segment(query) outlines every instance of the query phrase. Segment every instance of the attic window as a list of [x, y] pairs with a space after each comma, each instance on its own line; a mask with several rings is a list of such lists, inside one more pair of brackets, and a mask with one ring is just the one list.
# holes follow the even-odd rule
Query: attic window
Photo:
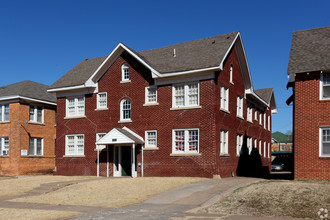
[[321, 75], [321, 99], [330, 99], [330, 73], [325, 73]]
[[122, 65], [122, 81], [128, 81], [129, 79], [129, 68], [128, 63], [127, 65], [126, 63]]

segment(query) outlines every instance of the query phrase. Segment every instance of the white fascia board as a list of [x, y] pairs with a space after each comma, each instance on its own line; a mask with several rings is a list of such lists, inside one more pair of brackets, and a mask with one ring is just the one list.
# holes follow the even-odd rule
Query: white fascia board
[[228, 55], [230, 51], [233, 47], [238, 37], [239, 35], [240, 37], [240, 32], [238, 32], [238, 33], [230, 46], [225, 54], [225, 55], [222, 60], [219, 66], [222, 71], [223, 67], [224, 62]]
[[47, 92], [52, 93], [67, 91], [72, 90], [82, 89], [86, 88], [86, 86], [84, 83], [83, 85], [73, 86], [68, 87], [64, 87], [52, 89], [48, 89]]
[[56, 106], [58, 104], [51, 102], [37, 99], [21, 96], [8, 96], [6, 97], [0, 97], [0, 101], [4, 101], [16, 99], [20, 99], [29, 101], [42, 103]]
[[144, 139], [139, 135], [134, 132], [125, 126], [121, 129], [123, 129], [127, 131], [132, 134], [139, 139], [144, 143]]
[[164, 73], [160, 75], [159, 74], [159, 78], [163, 78], [175, 76], [178, 76], [190, 74], [201, 72], [212, 71], [223, 70], [218, 66], [214, 67], [212, 67], [201, 69], [192, 70], [179, 72], [168, 73]]
[[246, 92], [246, 94], [251, 94], [253, 96], [266, 106], [269, 107], [269, 104], [262, 99], [256, 94], [252, 91], [254, 90], [245, 90], [250, 92]]

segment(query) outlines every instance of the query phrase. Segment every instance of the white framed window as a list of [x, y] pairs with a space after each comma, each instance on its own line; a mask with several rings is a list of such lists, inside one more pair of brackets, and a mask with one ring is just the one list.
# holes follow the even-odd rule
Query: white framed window
[[330, 127], [321, 127], [320, 129], [319, 146], [319, 156], [322, 157], [330, 157]]
[[264, 115], [264, 120], [263, 118], [264, 124], [264, 129], [266, 129], [266, 112], [262, 115]]
[[66, 155], [73, 156], [83, 156], [84, 154], [84, 135], [82, 134], [75, 134], [73, 135], [66, 135], [65, 152]]
[[263, 114], [260, 110], [259, 115], [259, 124], [262, 125], [262, 116]]
[[266, 142], [264, 140], [264, 148], [263, 151], [264, 149], [263, 155], [265, 159], [266, 157]]
[[239, 134], [237, 135], [236, 146], [236, 153], [238, 157], [240, 155], [243, 141], [243, 135]]
[[32, 156], [42, 156], [43, 154], [43, 140], [42, 138], [30, 137], [29, 140], [29, 155]]
[[[96, 142], [102, 138], [107, 134], [105, 133], [96, 133]], [[98, 145], [98, 148], [101, 149], [105, 149], [106, 147], [106, 145]]]
[[247, 147], [249, 151], [249, 155], [251, 153], [253, 145], [252, 147], [252, 137], [247, 137]]
[[173, 87], [172, 91], [173, 95], [172, 100], [172, 107], [176, 107], [195, 106], [199, 106], [199, 83], [195, 83], [197, 82], [188, 84], [173, 85]]
[[123, 121], [127, 120], [131, 120], [131, 101], [127, 98], [126, 98], [122, 100], [120, 106], [120, 120]]
[[155, 86], [149, 86], [145, 88], [145, 103], [148, 104], [157, 103], [157, 87]]
[[257, 139], [254, 139], [254, 146], [257, 150]]
[[129, 81], [130, 77], [129, 65], [125, 63], [126, 64], [123, 64], [121, 68], [122, 72], [122, 81]]
[[237, 96], [237, 115], [238, 117], [242, 117], [243, 119], [243, 98], [239, 96]]
[[173, 129], [173, 145], [172, 152], [175, 153], [199, 153], [199, 129], [197, 128], [193, 128], [189, 129]]
[[9, 121], [9, 104], [4, 104], [6, 105], [0, 105], [0, 121], [4, 122], [5, 121]]
[[320, 99], [323, 100], [330, 99], [330, 73], [323, 73], [322, 75], [321, 73], [320, 88]]
[[254, 115], [254, 120], [257, 121], [258, 121], [258, 109], [257, 108], [253, 109], [255, 110]]
[[233, 83], [233, 65], [231, 65], [230, 68], [230, 83], [234, 84]]
[[248, 105], [247, 110], [247, 121], [253, 122], [252, 121], [252, 106], [250, 105]]
[[44, 114], [43, 107], [37, 106], [30, 106], [29, 115], [29, 121], [32, 122], [36, 122], [43, 123], [44, 119]]
[[259, 142], [259, 154], [262, 155], [262, 143], [260, 139]]
[[220, 135], [220, 155], [228, 155], [228, 131], [226, 130], [221, 130]]
[[83, 97], [70, 97], [66, 99], [66, 116], [68, 117], [81, 116], [85, 116], [85, 97], [81, 96]]
[[97, 109], [106, 109], [107, 107], [107, 92], [101, 92], [97, 94]]
[[222, 85], [220, 89], [220, 109], [222, 109], [228, 111], [229, 111], [229, 89], [225, 86]]
[[0, 137], [0, 156], [7, 156], [9, 153], [9, 137]]
[[156, 148], [157, 146], [157, 130], [146, 130], [145, 133], [145, 142], [146, 140], [145, 147], [148, 148]]
[[268, 124], [268, 130], [270, 131], [271, 130], [270, 119], [270, 115], [268, 115], [268, 121], [267, 126]]
[[270, 158], [270, 143], [268, 143], [268, 146], [267, 157]]

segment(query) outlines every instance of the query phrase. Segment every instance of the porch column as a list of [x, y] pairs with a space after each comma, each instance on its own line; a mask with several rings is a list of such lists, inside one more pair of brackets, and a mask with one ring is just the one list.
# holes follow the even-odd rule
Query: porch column
[[135, 145], [133, 142], [132, 147], [132, 177], [136, 177], [135, 164], [136, 163], [135, 158]]
[[109, 177], [109, 145], [106, 145], [107, 147], [106, 146], [107, 150], [107, 177]]
[[97, 177], [99, 177], [99, 145], [96, 145], [97, 149]]

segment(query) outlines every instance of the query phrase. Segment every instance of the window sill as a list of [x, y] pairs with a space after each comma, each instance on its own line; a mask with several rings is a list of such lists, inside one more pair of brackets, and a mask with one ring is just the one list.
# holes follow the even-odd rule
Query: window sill
[[171, 111], [180, 110], [187, 110], [200, 109], [203, 107], [201, 106], [186, 106], [184, 107], [174, 107], [170, 108]]
[[93, 111], [105, 111], [110, 109], [107, 108], [98, 108]]
[[220, 111], [222, 111], [228, 114], [229, 114], [231, 113], [227, 110], [222, 108], [220, 108]]
[[45, 123], [38, 122], [28, 121], [28, 124], [40, 125], [45, 126]]
[[86, 156], [84, 155], [63, 155], [63, 158], [83, 158]]
[[326, 156], [319, 156], [319, 159], [330, 159], [330, 155]]
[[10, 123], [10, 121], [0, 121], [0, 124], [6, 124]]
[[235, 84], [231, 81], [230, 84], [233, 85]]
[[144, 147], [143, 150], [146, 151], [159, 150], [159, 147]]
[[143, 104], [143, 106], [156, 106], [160, 104], [158, 103], [147, 103]]
[[132, 81], [130, 80], [126, 80], [124, 81], [120, 81], [121, 85], [122, 84], [130, 83]]
[[64, 117], [64, 119], [74, 119], [87, 118], [85, 115], [83, 116], [72, 116]]
[[247, 122], [253, 124], [253, 121], [247, 120]]
[[26, 155], [24, 156], [20, 156], [23, 158], [44, 158], [44, 155]]
[[0, 155], [0, 158], [9, 158], [11, 156], [7, 155]]
[[170, 156], [177, 157], [181, 157], [196, 156], [201, 156], [201, 153], [174, 153], [170, 154]]
[[244, 117], [237, 115], [237, 119], [238, 118], [242, 120], [244, 120]]
[[230, 155], [228, 154], [220, 154], [220, 157], [230, 157]]
[[122, 120], [118, 121], [118, 123], [131, 123], [133, 121], [131, 120]]

